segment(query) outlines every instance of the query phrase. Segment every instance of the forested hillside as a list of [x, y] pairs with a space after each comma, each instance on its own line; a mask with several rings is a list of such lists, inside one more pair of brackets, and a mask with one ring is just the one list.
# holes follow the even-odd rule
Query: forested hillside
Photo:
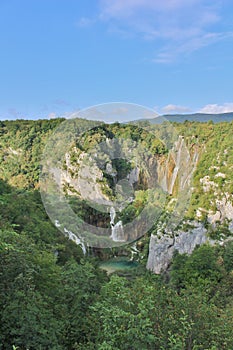
[[[173, 124], [180, 138], [184, 139], [191, 154], [198, 153], [198, 160], [192, 183], [193, 191], [182, 221], [176, 229], [188, 232], [194, 225], [204, 225], [208, 238], [218, 240], [220, 244], [204, 244], [196, 247], [191, 254], [179, 254], [176, 250], [168, 268], [157, 276], [146, 269], [150, 236], [167, 234], [163, 224], [169, 214], [169, 203], [174, 200], [179, 189], [179, 173], [172, 186], [169, 171], [166, 183], [170, 190], [166, 198], [168, 205], [156, 223], [134, 245], [136, 254], [132, 254], [132, 245], [101, 249], [88, 247], [85, 255], [81, 247], [64, 235], [48, 218], [41, 199], [39, 182], [42, 153], [48, 139], [63, 119], [31, 121], [0, 121], [0, 311], [0, 349], [37, 350], [83, 350], [87, 349], [110, 350], [150, 349], [167, 350], [216, 350], [220, 349], [231, 350], [233, 346], [233, 243], [232, 239], [233, 203], [233, 147], [232, 138], [233, 122], [220, 124], [191, 122]], [[166, 145], [150, 136], [155, 131], [162, 141], [166, 131], [165, 125], [155, 126], [143, 121], [135, 126], [114, 124], [98, 127], [79, 138], [70, 153], [80, 154], [107, 137], [122, 135], [138, 141], [141, 148], [145, 147], [150, 154], [150, 159], [157, 159], [162, 168], [168, 156]], [[86, 221], [110, 227], [109, 217], [94, 210], [69, 186], [66, 195], [78, 214]], [[136, 199], [123, 210], [118, 218], [125, 224], [141, 212], [148, 190], [148, 186], [141, 172], [135, 185]], [[123, 270], [108, 274], [100, 268], [100, 263], [120, 256], [135, 261], [136, 267], [129, 270]], [[116, 198], [116, 193], [113, 179], [99, 164], [104, 177], [96, 182], [107, 198]], [[116, 160], [112, 165], [120, 181], [132, 170], [133, 164]], [[63, 162], [64, 171], [72, 170], [72, 163]], [[168, 162], [172, 173], [176, 165]], [[123, 144], [128, 152], [128, 144]], [[89, 122], [80, 120], [80, 124]], [[156, 198], [152, 206], [156, 207]]]
[[172, 122], [177, 122], [182, 123], [186, 121], [201, 122], [207, 122], [212, 121], [215, 123], [227, 122], [231, 122], [233, 119], [233, 113], [231, 112], [227, 112], [229, 113], [213, 114], [200, 113], [188, 114], [178, 114], [168, 115], [164, 115], [165, 118]]

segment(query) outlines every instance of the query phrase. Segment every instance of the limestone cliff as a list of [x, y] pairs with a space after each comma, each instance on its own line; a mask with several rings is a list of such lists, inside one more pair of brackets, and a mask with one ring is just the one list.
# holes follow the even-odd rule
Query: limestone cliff
[[[220, 187], [220, 180], [225, 179], [229, 185], [230, 181], [221, 170], [221, 165], [218, 157], [219, 165], [215, 167], [217, 171], [211, 178], [208, 174], [199, 179], [199, 197], [201, 192], [202, 199], [206, 196], [205, 207], [200, 207], [195, 210], [195, 217], [189, 224], [190, 228], [187, 230], [178, 229], [173, 225], [168, 226], [166, 222], [158, 222], [157, 231], [150, 236], [149, 253], [147, 264], [147, 268], [157, 274], [167, 270], [172, 260], [173, 255], [176, 250], [180, 253], [191, 254], [194, 248], [207, 242], [210, 244], [223, 244], [224, 240], [231, 239], [226, 237], [219, 240], [214, 240], [209, 238], [209, 233], [203, 223], [205, 217], [212, 229], [218, 230], [218, 225], [224, 225], [229, 231], [233, 233], [233, 194], [224, 190], [224, 183]], [[199, 150], [197, 146], [192, 147], [188, 150], [185, 145], [184, 139], [179, 137], [168, 157], [165, 161], [159, 163], [158, 172], [158, 178], [164, 190], [173, 196], [173, 200], [179, 202], [179, 196], [176, 195], [184, 189], [192, 186], [191, 181], [194, 167], [197, 163]], [[209, 169], [205, 169], [207, 173], [214, 169], [212, 165]], [[179, 224], [182, 228], [182, 220]], [[223, 163], [224, 167], [228, 164]], [[183, 210], [187, 209], [184, 205]]]
[[147, 268], [157, 274], [159, 274], [167, 270], [171, 262], [174, 252], [177, 251], [181, 254], [191, 254], [195, 247], [204, 243], [209, 242], [210, 244], [214, 244], [214, 241], [209, 239], [207, 235], [207, 231], [202, 224], [196, 222], [195, 227], [190, 230], [186, 232], [178, 230], [174, 236], [170, 234], [165, 234], [161, 236], [151, 235], [149, 249], [149, 254], [147, 264]]
[[179, 136], [178, 140], [175, 142], [174, 146], [170, 151], [167, 158], [165, 159], [161, 157], [158, 162], [158, 166], [157, 170], [158, 174], [158, 181], [162, 188], [170, 195], [174, 193], [176, 186], [179, 190], [183, 190], [191, 185], [190, 183], [193, 172], [197, 163], [199, 152], [198, 154], [199, 149], [196, 145], [189, 150], [183, 137]]

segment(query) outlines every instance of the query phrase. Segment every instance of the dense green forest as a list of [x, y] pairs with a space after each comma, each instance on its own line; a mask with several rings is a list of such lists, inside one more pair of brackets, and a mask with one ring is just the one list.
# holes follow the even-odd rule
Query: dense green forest
[[[100, 263], [117, 255], [123, 255], [130, 260], [130, 247], [100, 250], [88, 248], [85, 256], [81, 247], [63, 235], [48, 217], [42, 203], [39, 188], [41, 156], [46, 142], [63, 119], [31, 121], [0, 121], [0, 298], [0, 350], [16, 349], [21, 350], [83, 350], [87, 349], [110, 350], [150, 350], [206, 350], [233, 349], [233, 241], [229, 240], [225, 244], [211, 246], [207, 244], [195, 248], [191, 255], [175, 254], [169, 270], [160, 275], [155, 275], [146, 269], [149, 239], [151, 233], [156, 234], [156, 225], [137, 243], [139, 259], [135, 268], [110, 274], [100, 268]], [[226, 193], [233, 194], [233, 149], [232, 136], [233, 122], [216, 124], [192, 122], [187, 121], [183, 124], [173, 123], [178, 133], [184, 137], [189, 148], [195, 144], [200, 150], [198, 165], [193, 178], [193, 191], [188, 209], [185, 215], [186, 220], [198, 220], [197, 211], [202, 208], [199, 220], [209, 227], [209, 233], [216, 236], [224, 232], [227, 237], [231, 235], [226, 220], [212, 228], [208, 220], [208, 210], [216, 211], [216, 198]], [[152, 153], [165, 157], [167, 152], [162, 143], [156, 142], [148, 136], [147, 130], [153, 131], [153, 127], [147, 122], [142, 122], [140, 127], [136, 129], [129, 125], [123, 127], [116, 124], [110, 127], [111, 132], [129, 135], [133, 138], [139, 138]], [[143, 201], [143, 193], [145, 189], [142, 185], [137, 192], [142, 195], [122, 215], [121, 219], [127, 221], [127, 215], [133, 217]], [[101, 139], [101, 131], [97, 128], [94, 134], [89, 133], [79, 146], [85, 149]], [[215, 187], [215, 191], [205, 191], [200, 180], [207, 176], [210, 183]], [[115, 166], [122, 175], [131, 166], [127, 163], [118, 162]], [[163, 140], [164, 126], [159, 125], [159, 132]], [[111, 184], [111, 179], [106, 175], [105, 181]], [[107, 126], [104, 132], [110, 132]]]

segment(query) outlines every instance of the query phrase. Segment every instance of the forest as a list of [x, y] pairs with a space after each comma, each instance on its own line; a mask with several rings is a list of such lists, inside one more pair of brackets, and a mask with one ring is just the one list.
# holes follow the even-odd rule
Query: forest
[[[101, 249], [88, 247], [85, 255], [80, 246], [63, 234], [49, 218], [41, 200], [40, 186], [41, 157], [48, 138], [65, 119], [29, 121], [21, 120], [0, 122], [0, 306], [0, 350], [7, 350], [135, 350], [233, 350], [233, 243], [230, 222], [227, 218], [218, 218], [213, 226], [209, 217], [218, 210], [218, 201], [233, 193], [233, 148], [232, 137], [233, 121], [215, 124], [210, 121], [206, 123], [187, 121], [173, 124], [179, 134], [185, 139], [187, 147], [199, 149], [198, 163], [193, 176], [193, 189], [182, 227], [198, 220], [205, 226], [211, 238], [222, 238], [221, 244], [204, 244], [195, 248], [191, 254], [182, 254], [175, 252], [168, 270], [156, 275], [146, 268], [150, 235], [158, 233], [156, 224], [136, 242], [137, 253], [131, 258], [131, 245]], [[155, 126], [146, 121], [134, 127], [130, 124], [122, 126], [116, 123], [103, 128], [97, 127], [76, 143], [76, 148], [83, 151], [102, 140], [103, 135], [128, 135], [131, 139], [139, 140], [155, 157], [167, 157], [167, 150], [163, 143], [155, 140], [150, 136], [156, 126], [162, 139], [164, 125]], [[141, 178], [136, 199], [121, 215], [120, 219], [125, 223], [140, 212], [147, 187]], [[101, 263], [121, 256], [136, 263], [133, 268], [109, 272], [101, 268]], [[92, 213], [85, 202], [71, 196], [70, 200], [85, 221]], [[115, 194], [111, 178], [106, 173], [101, 183], [109, 197]], [[128, 162], [115, 162], [114, 166], [122, 178], [131, 169]], [[204, 186], [215, 186], [215, 190], [208, 191], [201, 185], [207, 175], [208, 179]], [[178, 190], [175, 183], [173, 196]], [[80, 120], [85, 126], [89, 121]]]

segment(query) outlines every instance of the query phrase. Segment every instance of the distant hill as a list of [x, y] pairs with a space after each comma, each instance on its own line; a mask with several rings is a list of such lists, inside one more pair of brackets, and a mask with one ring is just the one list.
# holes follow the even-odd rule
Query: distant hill
[[[163, 117], [169, 120], [169, 121], [182, 123], [186, 121], [186, 120], [190, 121], [203, 122], [213, 121], [214, 123], [225, 122], [229, 122], [233, 120], [233, 112], [229, 112], [231, 113], [213, 114], [196, 113], [192, 114], [181, 114], [165, 115], [161, 116]], [[160, 123], [163, 118], [159, 117], [158, 118], [148, 119], [146, 120], [151, 121], [149, 122], [153, 124], [156, 123]]]

